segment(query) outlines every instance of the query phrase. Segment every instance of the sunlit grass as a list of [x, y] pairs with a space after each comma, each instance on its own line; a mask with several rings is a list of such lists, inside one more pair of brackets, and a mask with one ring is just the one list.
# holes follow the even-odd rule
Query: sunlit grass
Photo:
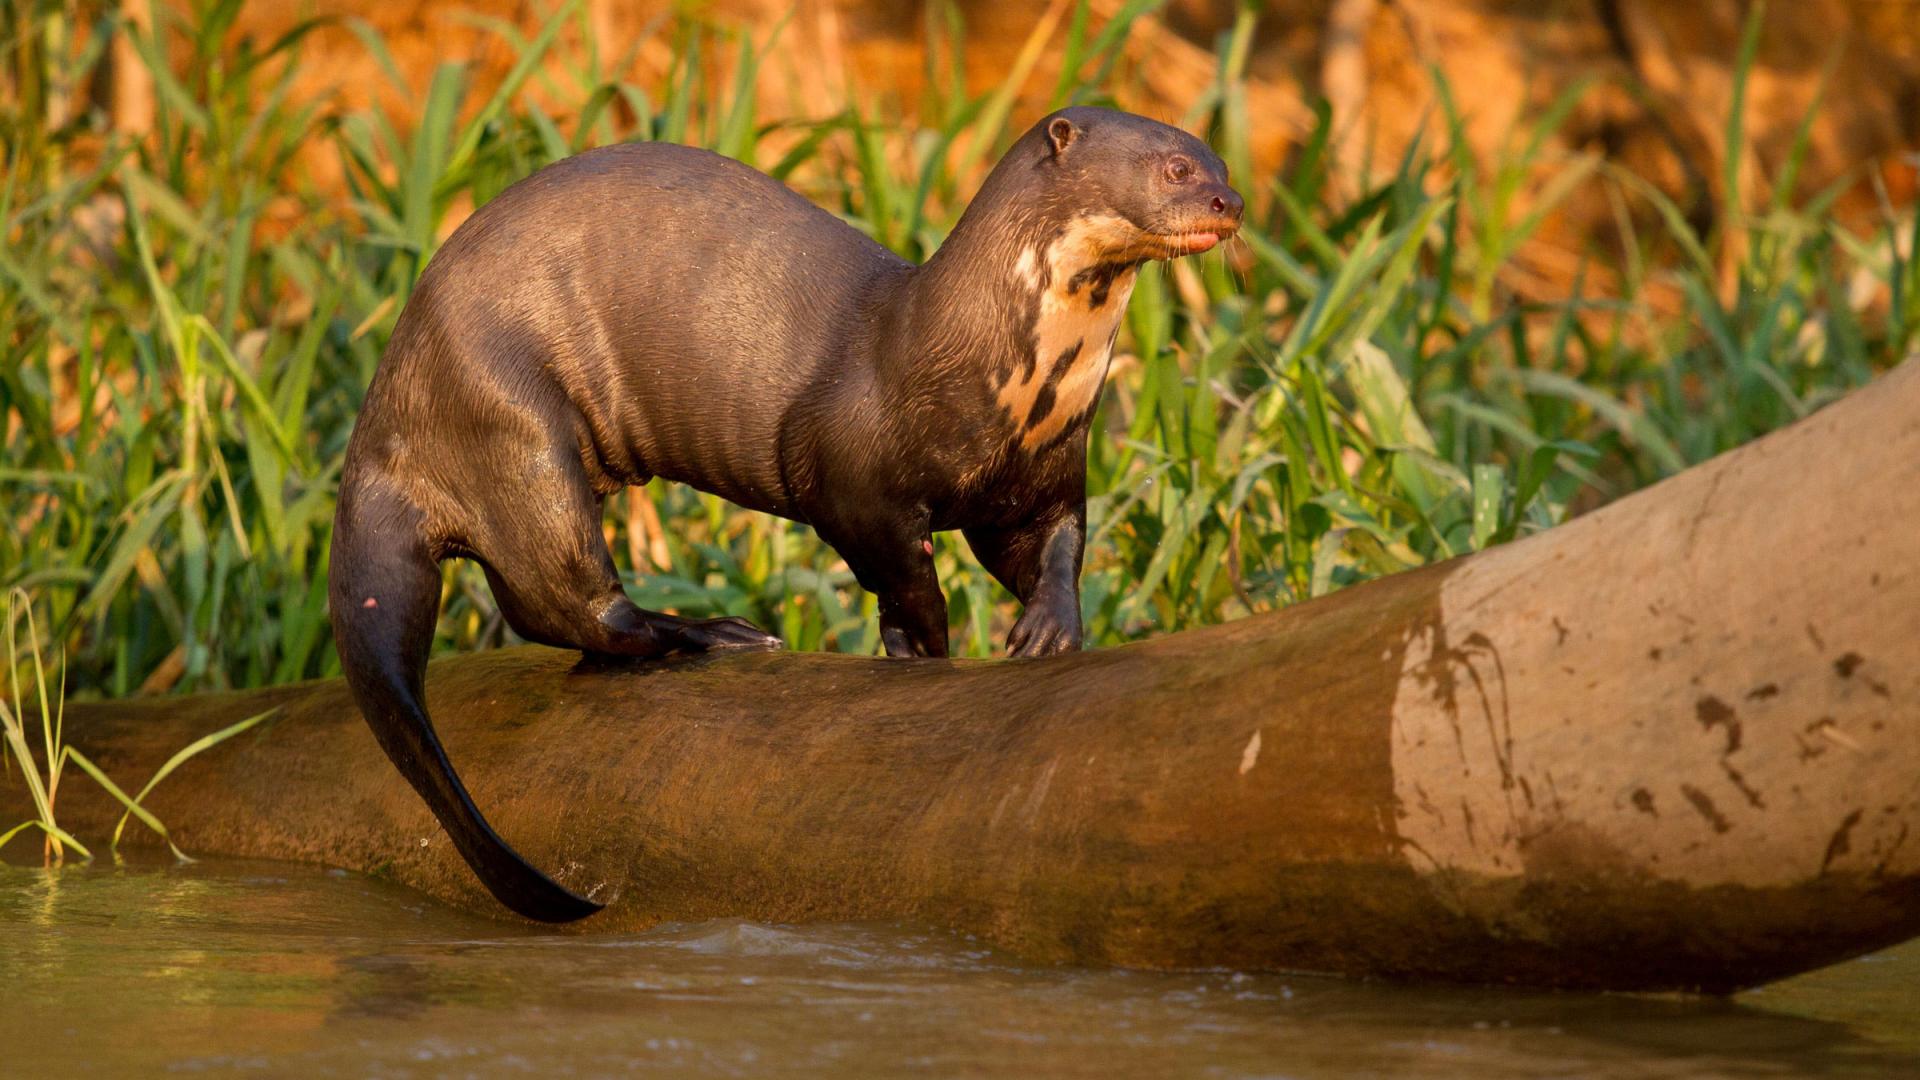
[[[38, 829], [44, 836], [43, 861], [53, 865], [63, 863], [67, 847], [90, 861], [93, 853], [55, 820], [60, 781], [68, 763], [80, 768], [125, 808], [108, 844], [116, 855], [128, 821], [135, 817], [155, 832], [179, 860], [191, 861], [174, 843], [164, 823], [141, 803], [156, 785], [192, 757], [262, 722], [272, 711], [260, 713], [193, 741], [169, 758], [135, 796], [130, 796], [96, 763], [64, 740], [65, 664], [61, 664], [62, 679], [51, 694], [31, 600], [23, 590], [8, 591], [5, 638], [9, 697], [0, 698], [0, 763], [19, 770], [36, 816], [0, 832], [0, 850], [26, 829]], [[27, 712], [22, 696], [21, 677], [31, 672], [33, 696], [41, 721], [41, 752], [38, 763], [29, 746]], [[25, 627], [24, 651], [20, 630]]]
[[[591, 40], [582, 8], [565, 4], [529, 39], [501, 30], [521, 58], [498, 89], [476, 101], [462, 65], [441, 65], [403, 116], [294, 99], [289, 89], [310, 25], [268, 44], [229, 41], [230, 5], [202, 5], [188, 23], [155, 13], [188, 60], [175, 76], [152, 39], [111, 24], [91, 31], [132, 34], [158, 85], [153, 136], [129, 139], [84, 109], [53, 122], [31, 94], [0, 105], [8, 153], [0, 190], [0, 411], [7, 435], [0, 459], [0, 582], [41, 596], [77, 688], [108, 693], [268, 684], [335, 672], [323, 588], [335, 485], [357, 404], [408, 291], [452, 219], [540, 166], [593, 145], [664, 138], [714, 147], [771, 172], [910, 259], [937, 248], [985, 168], [1016, 133], [1015, 100], [1042, 49], [1067, 57], [1053, 102], [1110, 101], [1120, 26], [1097, 28], [1076, 3], [1053, 38], [1036, 37], [998, 86], [972, 95], [954, 78], [934, 77], [910, 116], [851, 107], [830, 116], [759, 116], [753, 88], [781, 43], [778, 27], [743, 35], [684, 19], [668, 23], [676, 66], [657, 86], [623, 81], [608, 48], [561, 53], [562, 30], [573, 23]], [[1215, 80], [1187, 119], [1223, 151], [1250, 203], [1249, 229], [1231, 251], [1142, 272], [1090, 452], [1090, 544], [1083, 590], [1091, 640], [1102, 645], [1273, 609], [1363, 580], [1517, 538], [1779, 427], [1888, 368], [1920, 345], [1919, 226], [1909, 210], [1856, 234], [1828, 214], [1837, 191], [1797, 191], [1803, 136], [1757, 207], [1721, 206], [1704, 236], [1655, 188], [1592, 157], [1547, 151], [1578, 90], [1516, 127], [1497, 161], [1467, 153], [1459, 114], [1439, 87], [1448, 141], [1414, 148], [1377, 184], [1336, 175], [1326, 116], [1277, 176], [1254, 173], [1244, 83], [1251, 15], [1223, 41]], [[774, 628], [798, 649], [875, 650], [874, 602], [812, 531], [662, 482], [608, 501], [607, 536], [638, 602], [691, 614], [734, 613]], [[1615, 290], [1521, 302], [1504, 283], [1515, 258], [1559, 199], [1600, 184], [1621, 209], [1623, 248], [1591, 257]], [[986, 656], [1001, 647], [1012, 603], [954, 536], [938, 539], [958, 652]], [[466, 649], [510, 640], [476, 568], [450, 564], [438, 645]], [[52, 84], [99, 64], [103, 49], [27, 49], [60, 18], [21, 23], [6, 55]], [[307, 187], [295, 163], [316, 152], [340, 163], [347, 197]], [[930, 73], [956, 71], [951, 20], [930, 20]], [[360, 26], [360, 41], [410, 94], [375, 34]]]
[[[64, 712], [64, 669], [61, 687], [52, 695], [54, 706], [50, 708], [47, 678], [40, 651], [37, 627], [30, 604], [19, 590], [9, 590], [7, 602], [6, 647], [8, 684], [4, 699], [0, 699], [0, 734], [4, 734], [5, 752], [0, 759], [19, 770], [36, 816], [0, 832], [0, 848], [29, 828], [37, 828], [44, 836], [44, 858], [53, 864], [62, 861], [69, 846], [85, 858], [91, 858], [91, 851], [57, 824], [55, 810], [61, 776], [68, 755], [62, 741]], [[32, 672], [33, 700], [38, 706], [45, 770], [44, 775], [29, 748], [27, 711], [21, 688], [21, 675], [27, 668]], [[24, 623], [27, 655], [21, 656], [19, 633]]]

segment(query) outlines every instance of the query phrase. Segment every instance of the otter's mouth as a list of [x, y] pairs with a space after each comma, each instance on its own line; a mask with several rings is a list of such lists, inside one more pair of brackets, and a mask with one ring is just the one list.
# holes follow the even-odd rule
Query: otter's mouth
[[1205, 252], [1235, 235], [1239, 228], [1239, 223], [1228, 221], [1202, 223], [1198, 227], [1177, 232], [1151, 234], [1152, 238], [1164, 251], [1158, 257], [1171, 259]]

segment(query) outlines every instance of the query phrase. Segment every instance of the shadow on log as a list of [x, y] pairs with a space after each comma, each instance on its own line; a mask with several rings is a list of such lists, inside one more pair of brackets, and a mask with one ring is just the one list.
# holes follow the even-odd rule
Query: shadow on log
[[[744, 655], [592, 668], [570, 653], [529, 647], [433, 664], [430, 703], [453, 759], [504, 836], [563, 882], [611, 905], [579, 932], [631, 931], [665, 920], [913, 920], [976, 934], [1040, 963], [1257, 968], [1585, 988], [1736, 990], [1920, 935], [1920, 579], [1912, 549], [1920, 521], [1920, 364], [1910, 364], [1795, 426], [1543, 535], [1252, 619], [1040, 662], [893, 661], [820, 654]], [[150, 799], [186, 850], [315, 861], [379, 873], [476, 911], [499, 911], [378, 749], [337, 680], [244, 694], [72, 708], [67, 737], [129, 786], [192, 738], [274, 704], [277, 718], [190, 762]], [[85, 838], [107, 832], [119, 808], [78, 780], [60, 793], [61, 822]], [[0, 788], [5, 820], [27, 812], [17, 779]]]

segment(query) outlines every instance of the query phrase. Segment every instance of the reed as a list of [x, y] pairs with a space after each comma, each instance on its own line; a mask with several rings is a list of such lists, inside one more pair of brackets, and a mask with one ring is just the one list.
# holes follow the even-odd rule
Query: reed
[[[60, 664], [61, 682], [50, 691], [32, 601], [23, 590], [13, 589], [7, 595], [5, 631], [8, 685], [0, 695], [0, 763], [19, 771], [35, 816], [0, 831], [0, 849], [31, 828], [43, 835], [43, 861], [49, 865], [63, 864], [68, 848], [89, 862], [94, 853], [58, 823], [56, 809], [60, 782], [68, 764], [78, 767], [125, 808], [110, 840], [110, 849], [118, 859], [118, 846], [129, 820], [136, 818], [155, 832], [179, 861], [193, 861], [174, 844], [165, 824], [141, 803], [154, 787], [193, 756], [251, 728], [272, 715], [272, 710], [255, 714], [190, 742], [164, 762], [136, 795], [129, 796], [98, 764], [64, 740], [65, 664]], [[40, 720], [40, 754], [32, 753], [27, 703], [36, 704]], [[32, 680], [32, 695], [22, 695], [22, 677]]]
[[[50, 107], [45, 92], [0, 99], [7, 154], [0, 186], [0, 417], [1, 585], [31, 590], [43, 603], [78, 694], [253, 686], [335, 673], [323, 590], [335, 483], [357, 405], [408, 291], [453, 217], [553, 159], [616, 140], [669, 139], [708, 145], [773, 172], [906, 257], [935, 249], [1012, 128], [1027, 59], [983, 95], [936, 76], [912, 115], [851, 107], [832, 116], [759, 116], [753, 89], [782, 45], [778, 28], [742, 35], [684, 16], [662, 24], [677, 61], [658, 85], [625, 81], [576, 5], [564, 5], [529, 39], [500, 28], [520, 59], [500, 88], [477, 100], [461, 65], [441, 65], [407, 110], [345, 112], [289, 93], [312, 23], [264, 45], [229, 39], [235, 4], [202, 0], [181, 20], [160, 4], [150, 33], [109, 19], [76, 29], [57, 15], [13, 23], [6, 53], [18, 87], [73, 86], [125, 35], [156, 82], [154, 131], [138, 140], [113, 132], [96, 110]], [[1920, 348], [1920, 221], [1890, 209], [1877, 231], [1849, 232], [1829, 212], [1837, 192], [1797, 190], [1805, 133], [1759, 206], [1722, 205], [1707, 236], [1651, 185], [1585, 155], [1554, 159], [1546, 147], [1572, 96], [1517, 128], [1498, 161], [1474, 161], [1449, 105], [1452, 139], [1410, 149], [1382, 182], [1337, 176], [1326, 117], [1278, 176], [1252, 173], [1242, 68], [1255, 22], [1247, 15], [1221, 43], [1216, 79], [1188, 119], [1226, 153], [1252, 208], [1244, 240], [1225, 253], [1142, 272], [1090, 449], [1091, 537], [1083, 589], [1091, 642], [1104, 645], [1269, 610], [1360, 581], [1523, 536], [1796, 419]], [[739, 614], [776, 629], [797, 649], [876, 650], [875, 603], [811, 531], [660, 482], [610, 502], [605, 531], [637, 602], [690, 614]], [[1557, 302], [1514, 301], [1501, 276], [1557, 201], [1590, 184], [1660, 224], [1599, 261], [1615, 294], [1589, 295], [1582, 278]], [[1011, 620], [1011, 602], [951, 535], [936, 543], [959, 653], [995, 653]], [[1124, 73], [1114, 60], [1124, 24], [1094, 29], [1081, 2], [1063, 9], [1056, 102], [1106, 102]], [[437, 648], [472, 649], [511, 641], [475, 567], [449, 564]], [[292, 164], [315, 152], [340, 161], [347, 195], [313, 189]], [[929, 72], [958, 69], [951, 18], [932, 20]], [[359, 39], [406, 89], [378, 37], [361, 26]], [[162, 35], [188, 62], [163, 63]]]

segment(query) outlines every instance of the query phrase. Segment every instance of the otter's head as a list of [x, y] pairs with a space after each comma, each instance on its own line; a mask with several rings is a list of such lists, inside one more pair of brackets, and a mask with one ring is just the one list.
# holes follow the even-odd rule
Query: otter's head
[[[1026, 449], [1038, 451], [1083, 428], [1099, 394], [1138, 266], [1149, 259], [1169, 259], [1205, 251], [1240, 229], [1243, 199], [1228, 185], [1225, 164], [1204, 143], [1181, 130], [1131, 114], [1077, 106], [1051, 114], [1024, 135], [992, 173], [954, 235], [987, 236], [1009, 259], [1007, 282], [1028, 301], [1006, 307], [1020, 313], [1011, 348], [997, 374], [996, 395]], [[953, 249], [978, 252], [979, 246], [956, 238]]]
[[1043, 118], [1021, 141], [1021, 150], [1047, 194], [1046, 203], [1069, 224], [1099, 222], [1098, 240], [1106, 260], [1132, 262], [1200, 253], [1237, 233], [1245, 210], [1241, 196], [1228, 184], [1226, 165], [1205, 143], [1180, 129], [1132, 114], [1093, 107], [1071, 107]]

